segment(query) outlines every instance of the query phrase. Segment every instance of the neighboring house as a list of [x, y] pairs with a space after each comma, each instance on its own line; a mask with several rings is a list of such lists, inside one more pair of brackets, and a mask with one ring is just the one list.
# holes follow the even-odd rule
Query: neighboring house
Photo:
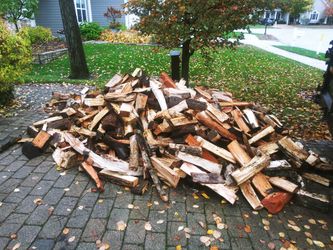
[[[299, 22], [302, 24], [327, 24], [328, 22], [328, 18], [330, 18], [325, 15], [326, 3], [325, 5], [325, 0], [313, 0], [313, 4], [311, 9], [308, 11], [304, 13], [300, 14]], [[294, 21], [290, 15], [289, 13], [283, 13], [283, 11], [279, 8], [272, 11], [265, 11], [264, 16], [264, 18], [269, 18], [275, 20], [279, 23], [284, 23], [288, 24], [293, 22]]]
[[[105, 11], [106, 13], [107, 8], [111, 6], [116, 9], [122, 9], [122, 5], [128, 1], [120, 0], [73, 0], [75, 4], [75, 8], [77, 16], [78, 23], [87, 22], [96, 22], [103, 26], [108, 26], [110, 21], [104, 16]], [[43, 26], [51, 29], [54, 35], [58, 31], [63, 29], [63, 26], [60, 12], [59, 1], [57, 0], [39, 0], [39, 6], [38, 10], [35, 15], [36, 26], [37, 25]], [[129, 27], [133, 25], [133, 17], [126, 15], [116, 21]]]

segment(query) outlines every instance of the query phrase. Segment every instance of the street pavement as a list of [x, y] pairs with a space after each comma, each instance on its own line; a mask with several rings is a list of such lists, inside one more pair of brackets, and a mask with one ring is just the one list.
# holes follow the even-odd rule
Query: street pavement
[[[132, 194], [125, 188], [106, 182], [104, 194], [92, 192], [94, 184], [84, 172], [73, 169], [65, 171], [58, 171], [49, 152], [42, 156], [29, 160], [22, 154], [20, 145], [15, 145], [0, 154], [0, 249], [104, 249], [108, 246], [112, 249], [208, 249], [212, 246], [218, 247], [210, 249], [286, 249], [294, 245], [301, 249], [333, 249], [333, 213], [326, 213], [302, 207], [293, 202], [277, 215], [271, 215], [265, 210], [253, 211], [241, 195], [235, 205], [228, 204], [217, 195], [205, 189], [182, 182], [177, 189], [168, 190], [170, 200], [168, 204], [162, 202], [154, 188], [150, 187], [143, 196]], [[52, 90], [63, 91], [79, 91], [82, 87], [69, 85], [24, 85], [17, 88], [18, 94], [25, 105], [20, 109], [16, 108], [12, 110], [14, 117], [0, 118], [0, 141], [17, 133], [22, 133], [26, 126], [45, 116], [39, 105], [51, 96]], [[333, 149], [332, 143], [323, 141], [318, 152], [327, 156]], [[221, 217], [225, 229], [217, 229], [214, 219], [214, 215]], [[205, 246], [200, 240], [201, 235], [211, 237], [211, 246]], [[121, 220], [127, 225], [124, 231], [117, 230], [117, 224]], [[151, 231], [145, 229], [146, 221], [151, 223]], [[311, 142], [309, 147], [316, 147], [319, 143]], [[222, 235], [216, 239], [210, 234], [213, 233]]]

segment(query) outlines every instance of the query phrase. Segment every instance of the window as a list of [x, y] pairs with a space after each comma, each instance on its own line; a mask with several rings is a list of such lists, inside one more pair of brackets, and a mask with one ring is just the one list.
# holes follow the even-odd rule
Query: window
[[75, 5], [76, 9], [77, 17], [78, 22], [80, 23], [88, 21], [87, 10], [87, 0], [75, 0]]
[[310, 16], [310, 20], [318, 20], [319, 15], [317, 11], [313, 11]]

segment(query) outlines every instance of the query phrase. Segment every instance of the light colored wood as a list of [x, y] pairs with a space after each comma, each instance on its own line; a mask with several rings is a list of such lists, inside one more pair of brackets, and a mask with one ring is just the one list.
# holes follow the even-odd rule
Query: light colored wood
[[71, 133], [78, 133], [78, 134], [86, 136], [92, 138], [96, 136], [96, 132], [92, 131], [88, 129], [82, 128], [83, 127], [72, 126], [70, 130]]
[[61, 114], [65, 114], [69, 117], [77, 113], [78, 112], [74, 109], [70, 107], [65, 109], [64, 109], [59, 113]]
[[141, 68], [137, 68], [132, 72], [131, 76], [132, 74], [132, 77], [140, 77], [142, 75], [142, 71]]
[[127, 103], [122, 103], [120, 107], [119, 114], [122, 117], [129, 117], [132, 111], [133, 107], [133, 106]]
[[262, 155], [260, 156], [255, 156], [245, 167], [238, 169], [231, 174], [234, 179], [237, 183], [239, 185], [243, 183], [251, 178], [256, 174], [262, 170], [269, 165], [270, 157], [266, 155]]
[[267, 155], [271, 155], [278, 152], [279, 150], [279, 145], [277, 143], [273, 142], [269, 143], [265, 143], [265, 144], [258, 147], [258, 150], [266, 154]]
[[106, 107], [104, 107], [101, 111], [96, 114], [91, 123], [89, 126], [89, 130], [91, 130], [92, 131], [105, 116], [109, 113], [109, 109]]
[[289, 164], [289, 162], [285, 160], [274, 160], [276, 161], [271, 161], [269, 165], [266, 169], [268, 171], [272, 171], [285, 170], [289, 170], [293, 167]]
[[86, 162], [82, 162], [82, 164], [81, 164], [83, 168], [95, 182], [96, 183], [96, 187], [97, 187], [99, 191], [103, 192], [104, 190], [103, 184], [99, 178], [97, 173], [95, 169], [94, 170], [93, 166]]
[[179, 175], [173, 170], [164, 163], [166, 162], [160, 159], [162, 158], [152, 157], [151, 156], [151, 160], [152, 164], [159, 174], [163, 176], [163, 178], [167, 180], [171, 185], [174, 188], [176, 188], [180, 179]]
[[85, 98], [84, 100], [84, 104], [87, 106], [91, 107], [95, 107], [104, 106], [105, 105], [105, 101], [103, 96], [99, 96], [95, 98]]
[[158, 102], [162, 111], [166, 110], [168, 109], [166, 101], [162, 91], [160, 90], [159, 85], [155, 80], [150, 80], [150, 86], [154, 95]]
[[209, 101], [210, 100], [212, 100], [212, 97], [209, 93], [205, 91], [200, 87], [195, 87], [194, 89], [201, 95]]
[[296, 193], [298, 190], [298, 186], [295, 184], [287, 180], [280, 177], [270, 177], [269, 180], [270, 183], [275, 186], [281, 189], [291, 193]]
[[139, 178], [134, 176], [117, 174], [117, 173], [111, 171], [106, 169], [104, 169], [98, 173], [100, 176], [116, 184], [123, 186], [129, 187], [133, 187], [137, 186], [139, 182]]
[[255, 135], [250, 139], [249, 140], [249, 144], [253, 144], [266, 136], [270, 134], [275, 132], [274, 128], [270, 126], [268, 126], [268, 127], [264, 129]]
[[221, 175], [220, 174], [212, 173], [191, 173], [192, 179], [193, 182], [197, 182], [201, 184], [223, 184], [225, 181]]
[[302, 176], [303, 177], [307, 179], [322, 185], [328, 187], [330, 187], [330, 183], [331, 183], [330, 179], [328, 179], [322, 176], [316, 174], [310, 173], [303, 173]]
[[309, 165], [313, 167], [317, 165], [319, 162], [320, 164], [320, 158], [317, 154], [313, 153], [310, 153], [309, 157], [306, 160], [306, 161]]
[[170, 132], [172, 131], [172, 128], [166, 119], [164, 119], [162, 123], [158, 125], [154, 132], [155, 135], [160, 135], [158, 134]]
[[227, 121], [228, 119], [229, 121], [229, 116], [225, 113], [221, 111], [215, 107], [211, 104], [207, 103], [207, 111], [213, 115], [220, 123], [223, 123]]
[[[211, 161], [215, 163], [219, 163], [215, 156], [207, 150], [205, 149], [203, 149], [202, 152], [202, 158], [206, 159], [207, 160]], [[193, 146], [201, 146], [201, 143], [196, 140], [190, 133], [186, 138], [185, 141], [188, 145]]]
[[220, 102], [219, 105], [220, 103], [221, 107], [248, 107], [253, 106], [253, 103], [247, 102]]
[[42, 126], [47, 123], [50, 123], [56, 121], [61, 120], [64, 118], [61, 116], [54, 116], [56, 117], [52, 117], [41, 120], [33, 123], [33, 126], [38, 127]]
[[177, 157], [182, 160], [189, 163], [193, 164], [202, 168], [211, 173], [221, 173], [222, 167], [222, 165], [215, 163], [199, 157], [188, 154], [182, 152], [178, 152]]
[[130, 152], [129, 165], [129, 169], [133, 170], [137, 170], [138, 168], [140, 155], [138, 145], [136, 138], [136, 136], [135, 134], [130, 137]]
[[297, 165], [299, 168], [302, 164], [302, 162], [306, 161], [309, 156], [309, 154], [303, 149], [296, 144], [293, 140], [288, 137], [284, 137], [278, 141], [278, 144], [282, 150], [285, 154], [293, 159], [298, 163]]
[[252, 110], [248, 109], [244, 109], [243, 111], [245, 115], [248, 122], [252, 128], [253, 129], [257, 129], [259, 128], [259, 124], [257, 119], [255, 115]]
[[245, 133], [246, 133], [250, 132], [250, 128], [247, 125], [242, 117], [242, 114], [240, 110], [238, 109], [234, 109], [231, 113], [237, 125], [241, 130], [242, 131]]
[[57, 165], [58, 166], [65, 169], [70, 169], [70, 168], [78, 166], [79, 164], [78, 158], [76, 153], [72, 151], [63, 151], [62, 149], [58, 148], [56, 148], [52, 155], [53, 158]]
[[[203, 186], [205, 186], [209, 188], [221, 196], [229, 202], [229, 203], [234, 204], [238, 198], [236, 194], [237, 190], [237, 188], [234, 188], [226, 186], [223, 184], [203, 184]], [[188, 175], [191, 176], [193, 172], [194, 173], [206, 173], [197, 167], [192, 164], [188, 163], [183, 163], [180, 169]]]
[[32, 143], [34, 146], [40, 149], [43, 149], [49, 141], [51, 137], [50, 134], [49, 134], [45, 131], [41, 130], [33, 140]]
[[135, 100], [136, 96], [136, 94], [119, 93], [115, 92], [111, 92], [106, 94], [105, 94], [104, 98], [106, 101], [113, 102], [131, 102]]
[[181, 97], [179, 98], [187, 99], [191, 97], [191, 92], [188, 90], [183, 90], [172, 88], [164, 88], [163, 91], [164, 94], [169, 97], [172, 96]]
[[[241, 167], [245, 167], [251, 160], [251, 158], [246, 152], [240, 145], [236, 139], [229, 144], [228, 143], [227, 147], [229, 151], [233, 156], [234, 159], [239, 163]], [[234, 161], [233, 163], [235, 163]]]
[[81, 123], [85, 122], [85, 121], [90, 119], [96, 115], [99, 111], [97, 110], [95, 110], [89, 114], [84, 116], [84, 117], [78, 119], [79, 123]]
[[105, 87], [109, 88], [113, 88], [114, 87], [120, 83], [121, 83], [121, 82], [123, 78], [121, 75], [117, 74], [113, 76], [105, 86]]
[[240, 187], [241, 191], [245, 198], [254, 210], [259, 210], [263, 208], [263, 206], [260, 201], [253, 188], [250, 181], [247, 181], [241, 184], [240, 183]]
[[195, 118], [191, 120], [184, 116], [179, 116], [181, 117], [178, 117], [170, 119], [171, 124], [175, 127], [180, 126], [184, 126], [191, 125], [199, 123], [198, 122]]
[[236, 163], [236, 159], [235, 158], [229, 151], [215, 145], [211, 143], [203, 138], [199, 136], [196, 136], [195, 138], [200, 144], [200, 146], [214, 154], [232, 163]]
[[258, 192], [264, 197], [265, 197], [271, 193], [273, 188], [268, 180], [267, 176], [266, 176], [260, 172], [253, 177], [252, 182], [252, 183]]
[[168, 148], [174, 151], [179, 151], [193, 155], [202, 157], [202, 148], [198, 146], [190, 146], [182, 144], [169, 143]]
[[144, 94], [140, 93], [138, 93], [136, 98], [135, 105], [135, 110], [139, 113], [145, 110], [146, 104], [147, 104], [148, 96]]

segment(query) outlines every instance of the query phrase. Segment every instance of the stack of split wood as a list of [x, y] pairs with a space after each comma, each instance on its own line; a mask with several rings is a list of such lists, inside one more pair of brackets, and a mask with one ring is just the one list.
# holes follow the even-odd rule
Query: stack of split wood
[[329, 197], [307, 192], [303, 180], [308, 179], [326, 186], [330, 186], [330, 180], [313, 173], [316, 170], [331, 171], [332, 167], [313, 153], [305, 150], [301, 144], [295, 142], [290, 138], [278, 119], [253, 103], [239, 101], [233, 98], [231, 93], [197, 87], [193, 89], [186, 87], [185, 81], [174, 82], [165, 72], [157, 79], [146, 77], [139, 68], [132, 73], [124, 76], [117, 74], [106, 84], [104, 92], [84, 88], [80, 94], [54, 93], [51, 100], [46, 106], [46, 110], [51, 114], [49, 118], [38, 121], [28, 128], [28, 134], [33, 138], [24, 140], [23, 153], [30, 158], [40, 155], [50, 146], [54, 151], [53, 157], [57, 165], [65, 169], [78, 166], [86, 171], [96, 183], [98, 190], [103, 191], [102, 178], [130, 188], [134, 193], [143, 193], [147, 187], [148, 180], [152, 180], [163, 201], [168, 201], [165, 185], [176, 188], [182, 178], [188, 177], [194, 182], [214, 191], [232, 204], [236, 203], [238, 189], [254, 209], [266, 208], [271, 212], [279, 212], [294, 193], [309, 205], [329, 207]]

